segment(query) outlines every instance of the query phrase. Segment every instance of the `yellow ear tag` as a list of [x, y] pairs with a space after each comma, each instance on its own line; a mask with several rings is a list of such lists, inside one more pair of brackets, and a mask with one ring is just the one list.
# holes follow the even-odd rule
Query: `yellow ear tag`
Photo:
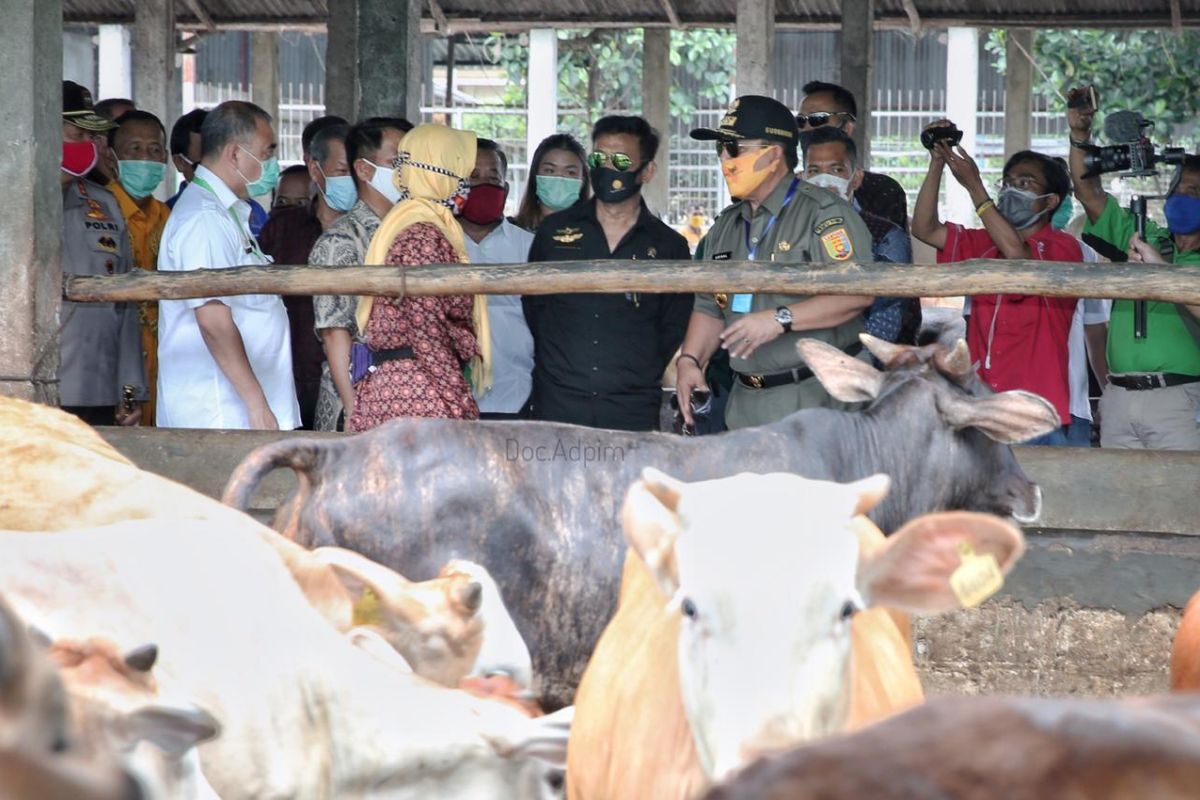
[[950, 577], [951, 587], [963, 608], [973, 608], [988, 599], [1002, 588], [1004, 581], [1003, 574], [994, 555], [990, 554], [980, 555], [975, 554], [970, 542], [963, 540], [958, 547], [961, 558], [961, 564]]
[[352, 622], [353, 626], [368, 625], [380, 625], [384, 621], [379, 600], [375, 593], [369, 588], [364, 588], [362, 595], [354, 604], [352, 610]]

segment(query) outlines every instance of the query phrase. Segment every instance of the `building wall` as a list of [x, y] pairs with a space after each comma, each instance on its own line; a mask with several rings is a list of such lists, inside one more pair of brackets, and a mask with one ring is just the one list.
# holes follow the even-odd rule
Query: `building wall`
[[94, 40], [95, 28], [69, 27], [63, 31], [63, 79], [77, 82], [86, 87], [95, 95], [97, 88], [96, 49]]

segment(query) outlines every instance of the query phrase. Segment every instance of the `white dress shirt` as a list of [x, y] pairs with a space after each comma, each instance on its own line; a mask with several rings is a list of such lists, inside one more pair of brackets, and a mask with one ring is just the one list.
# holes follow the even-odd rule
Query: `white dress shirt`
[[[1068, 372], [1070, 395], [1070, 412], [1072, 416], [1093, 421], [1089, 397], [1088, 365], [1085, 332], [1085, 326], [1108, 323], [1112, 301], [1100, 299], [1079, 299], [1073, 319], [1068, 340], [1069, 359]], [[1085, 263], [1097, 263], [1098, 255], [1093, 248], [1080, 241]]]
[[[475, 399], [482, 413], [517, 413], [525, 404], [531, 392], [534, 348], [532, 337], [524, 317], [520, 295], [489, 295], [487, 299], [491, 336], [493, 385], [489, 391]], [[534, 235], [505, 219], [479, 243], [466, 235], [466, 245], [470, 262], [476, 264], [526, 263]]]
[[[282, 430], [294, 429], [301, 424], [293, 380], [288, 316], [279, 295], [242, 295], [238, 296], [159, 301], [158, 356], [159, 361], [157, 423], [161, 427], [249, 429], [248, 409], [205, 345], [194, 310], [214, 299], [228, 306], [243, 340], [249, 363]], [[158, 271], [187, 271], [196, 269], [269, 264], [271, 259], [261, 253], [249, 230], [250, 207], [208, 169], [200, 165], [195, 173], [210, 189], [191, 181], [176, 203], [163, 232], [158, 261]]]

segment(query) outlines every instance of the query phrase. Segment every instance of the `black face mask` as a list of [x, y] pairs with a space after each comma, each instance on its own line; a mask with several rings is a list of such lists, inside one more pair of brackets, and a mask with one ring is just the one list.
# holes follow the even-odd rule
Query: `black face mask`
[[606, 167], [595, 167], [590, 170], [591, 183], [597, 198], [600, 202], [614, 204], [627, 200], [640, 192], [641, 186], [637, 179], [647, 164], [643, 164], [635, 170], [623, 172]]

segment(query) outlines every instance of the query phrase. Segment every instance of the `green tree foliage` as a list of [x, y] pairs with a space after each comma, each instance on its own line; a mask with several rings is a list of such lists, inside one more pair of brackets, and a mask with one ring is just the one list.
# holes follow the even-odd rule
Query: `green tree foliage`
[[[1065, 111], [1064, 96], [1071, 87], [1093, 84], [1100, 98], [1101, 112], [1124, 109], [1135, 110], [1156, 123], [1153, 135], [1157, 141], [1184, 144], [1197, 141], [1197, 117], [1200, 112], [1200, 33], [1186, 31], [1179, 37], [1168, 31], [1106, 30], [1041, 30], [1035, 35], [1033, 51], [1035, 91], [1049, 100], [1051, 110]], [[986, 46], [998, 71], [1003, 73], [1006, 67], [1005, 30], [991, 32]]]

